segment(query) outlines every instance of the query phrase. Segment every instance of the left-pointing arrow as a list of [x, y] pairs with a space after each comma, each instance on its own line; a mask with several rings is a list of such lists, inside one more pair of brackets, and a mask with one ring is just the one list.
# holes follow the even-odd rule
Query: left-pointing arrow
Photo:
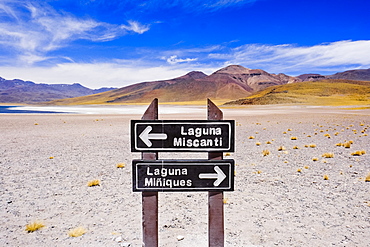
[[222, 170], [217, 166], [215, 166], [214, 169], [217, 172], [215, 173], [207, 173], [199, 174], [199, 178], [202, 179], [216, 179], [216, 180], [213, 185], [217, 187], [218, 186], [219, 186], [226, 177], [226, 176]]
[[149, 140], [166, 140], [167, 138], [167, 134], [163, 133], [150, 133], [152, 129], [152, 127], [151, 126], [147, 126], [144, 130], [139, 136], [140, 139], [149, 147], [153, 146], [152, 145], [152, 142]]

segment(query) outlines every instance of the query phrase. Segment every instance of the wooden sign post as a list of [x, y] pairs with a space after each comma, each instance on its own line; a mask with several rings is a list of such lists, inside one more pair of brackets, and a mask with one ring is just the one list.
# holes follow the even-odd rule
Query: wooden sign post
[[[224, 226], [223, 191], [234, 191], [234, 160], [223, 160], [223, 151], [234, 151], [234, 128], [235, 124], [233, 120], [223, 120], [223, 112], [208, 98], [208, 108], [207, 120], [203, 121], [197, 120], [184, 121], [178, 120], [158, 120], [158, 99], [154, 99], [140, 120], [131, 120], [131, 151], [136, 152], [142, 152], [142, 159], [132, 161], [133, 177], [133, 191], [142, 192], [142, 218], [143, 240], [145, 247], [158, 247], [158, 192], [163, 191], [173, 192], [194, 191], [208, 191], [208, 229], [209, 247], [224, 247]], [[158, 160], [159, 151], [168, 152], [208, 152], [208, 160]]]

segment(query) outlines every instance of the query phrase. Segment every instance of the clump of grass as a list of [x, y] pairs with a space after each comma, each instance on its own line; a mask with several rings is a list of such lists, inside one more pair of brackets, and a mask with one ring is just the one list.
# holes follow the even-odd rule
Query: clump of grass
[[366, 154], [366, 151], [364, 150], [359, 150], [361, 151], [356, 151], [350, 154], [353, 156], [360, 156]]
[[88, 187], [99, 186], [100, 186], [100, 180], [92, 180], [88, 182], [87, 185]]
[[271, 144], [271, 141], [267, 141], [266, 144]]
[[278, 151], [283, 151], [287, 149], [283, 146], [279, 146], [278, 149]]
[[316, 144], [310, 144], [309, 147], [311, 148], [315, 148], [316, 146]]
[[88, 231], [85, 228], [81, 227], [76, 227], [78, 228], [71, 229], [68, 233], [69, 236], [72, 237], [79, 237], [86, 233]]
[[302, 171], [300, 167], [299, 169], [298, 167], [297, 172], [301, 173]]
[[347, 142], [342, 145], [346, 148], [350, 148], [351, 146], [351, 142]]
[[36, 231], [44, 227], [45, 225], [42, 223], [38, 221], [34, 221], [36, 222], [33, 222], [29, 224], [26, 225], [26, 230], [28, 233]]
[[325, 180], [329, 180], [329, 179], [328, 175], [324, 175], [323, 178]]
[[313, 161], [317, 161], [320, 160], [316, 157], [312, 158]]
[[369, 172], [365, 179], [365, 182], [370, 182], [370, 174]]
[[263, 156], [265, 156], [270, 155], [270, 151], [268, 150], [263, 150], [262, 152]]
[[304, 166], [305, 169], [309, 169], [309, 166]]
[[228, 198], [224, 198], [223, 200], [223, 204], [228, 204], [229, 202]]
[[256, 145], [259, 146], [262, 144], [259, 142], [257, 142]]
[[116, 164], [116, 167], [119, 168], [124, 168], [125, 166], [125, 164], [123, 163], [120, 163]]
[[299, 149], [299, 147], [298, 146], [294, 146], [293, 149]]
[[249, 139], [255, 139], [255, 137], [253, 136], [249, 136]]
[[321, 157], [330, 158], [334, 158], [334, 154], [332, 153], [325, 153], [321, 155], [323, 156]]
[[297, 137], [292, 136], [290, 139], [293, 140], [297, 140]]
[[261, 174], [263, 172], [259, 170], [258, 169], [257, 174]]
[[54, 159], [54, 157], [52, 156], [50, 156], [49, 159]]
[[225, 153], [225, 156], [230, 156], [230, 153]]

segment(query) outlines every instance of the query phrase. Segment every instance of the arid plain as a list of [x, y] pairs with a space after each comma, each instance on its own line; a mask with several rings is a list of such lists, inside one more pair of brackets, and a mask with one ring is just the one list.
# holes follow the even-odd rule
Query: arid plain
[[[369, 139], [370, 109], [354, 109], [330, 107], [282, 106], [252, 106], [250, 107], [224, 108], [224, 119], [234, 119], [236, 123], [236, 149], [234, 153], [224, 153], [225, 158], [235, 159], [235, 192], [224, 192], [225, 226], [225, 246], [368, 246], [370, 242], [370, 182], [365, 181], [370, 171], [370, 143]], [[132, 192], [132, 175], [131, 160], [140, 158], [140, 153], [130, 153], [130, 119], [140, 119], [142, 112], [135, 114], [91, 114], [0, 114], [0, 209], [0, 246], [130, 246], [142, 246], [141, 219], [141, 193]], [[174, 193], [159, 193], [159, 236], [160, 246], [207, 246], [207, 192], [178, 192]], [[195, 113], [181, 114], [162, 114], [159, 107], [160, 119], [206, 119], [206, 109], [200, 107]], [[207, 158], [205, 153], [160, 153], [158, 158]], [[26, 225], [36, 221], [41, 222], [45, 226], [35, 232], [26, 232]], [[79, 237], [69, 237], [69, 231], [77, 227], [83, 227], [87, 232]], [[101, 185], [89, 187], [87, 182], [98, 179]], [[124, 167], [116, 167], [123, 163]]]

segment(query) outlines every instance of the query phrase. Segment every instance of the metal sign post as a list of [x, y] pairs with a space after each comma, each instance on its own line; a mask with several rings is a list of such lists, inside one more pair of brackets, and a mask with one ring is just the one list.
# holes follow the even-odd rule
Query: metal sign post
[[[158, 192], [208, 191], [208, 214], [209, 220], [208, 229], [209, 247], [224, 247], [224, 224], [223, 191], [234, 191], [234, 160], [223, 160], [223, 151], [234, 151], [234, 120], [223, 120], [223, 113], [213, 102], [208, 99], [208, 120], [189, 120], [185, 121], [177, 120], [158, 120], [158, 100], [154, 99], [144, 114], [141, 120], [131, 120], [131, 151], [136, 152], [142, 152], [142, 160], [133, 160], [132, 164], [133, 176], [133, 191], [142, 192], [142, 211], [143, 241], [145, 247], [158, 247]], [[208, 160], [157, 160], [159, 151], [166, 152], [208, 152]]]

